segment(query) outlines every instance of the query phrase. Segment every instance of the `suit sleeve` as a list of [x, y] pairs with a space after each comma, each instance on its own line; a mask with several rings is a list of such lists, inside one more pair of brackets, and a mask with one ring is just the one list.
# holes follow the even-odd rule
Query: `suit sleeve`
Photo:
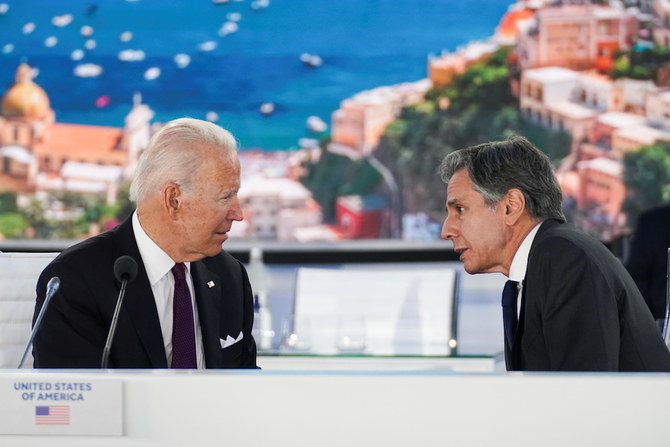
[[88, 284], [79, 274], [58, 261], [54, 261], [41, 274], [36, 287], [37, 297], [33, 325], [45, 300], [46, 285], [51, 277], [57, 276], [62, 280], [59, 289], [52, 299], [44, 315], [41, 326], [35, 336], [33, 348], [34, 364], [36, 368], [99, 368], [106, 335], [104, 320], [96, 307], [92, 291], [88, 289]]
[[241, 359], [240, 368], [259, 368], [257, 365], [257, 349], [255, 341], [253, 337], [252, 332], [254, 321], [254, 314], [253, 295], [248, 275], [244, 267], [240, 262], [240, 266], [242, 273], [243, 290], [244, 316], [243, 326], [244, 336], [243, 340], [246, 340]]
[[538, 313], [536, 320], [542, 325], [539, 331], [548, 358], [549, 369], [556, 371], [572, 371], [587, 370], [614, 371], [618, 370], [618, 339], [619, 335], [616, 292], [612, 290], [605, 275], [595, 260], [591, 259], [587, 253], [572, 242], [560, 239], [553, 239], [538, 247], [539, 255], [533, 270], [535, 277], [526, 294], [532, 295], [537, 307], [530, 310]]

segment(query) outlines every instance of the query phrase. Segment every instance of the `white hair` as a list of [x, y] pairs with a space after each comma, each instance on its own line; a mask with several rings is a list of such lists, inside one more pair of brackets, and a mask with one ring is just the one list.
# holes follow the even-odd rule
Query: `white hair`
[[153, 136], [147, 148], [140, 157], [130, 189], [130, 199], [139, 204], [152, 195], [158, 193], [166, 183], [173, 182], [179, 185], [187, 193], [191, 188], [201, 164], [207, 160], [202, 155], [202, 148], [213, 148], [231, 156], [231, 162], [236, 154], [238, 145], [232, 134], [226, 130], [210, 122], [191, 118], [180, 118], [170, 122]]

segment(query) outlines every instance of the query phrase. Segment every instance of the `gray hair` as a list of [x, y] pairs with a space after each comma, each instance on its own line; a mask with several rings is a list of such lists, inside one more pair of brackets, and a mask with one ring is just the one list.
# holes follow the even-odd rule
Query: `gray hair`
[[130, 199], [139, 204], [153, 194], [158, 193], [167, 182], [175, 182], [186, 192], [190, 191], [200, 166], [206, 159], [201, 155], [204, 147], [217, 149], [231, 156], [231, 162], [237, 150], [237, 142], [230, 132], [210, 122], [189, 118], [180, 118], [170, 122], [154, 135], [139, 160], [130, 189]]
[[555, 219], [566, 221], [562, 209], [562, 193], [549, 158], [524, 137], [514, 135], [506, 140], [490, 142], [455, 151], [447, 155], [443, 160], [440, 167], [440, 174], [443, 181], [447, 184], [457, 170], [465, 169], [469, 176], [476, 191], [481, 194], [488, 206], [494, 207], [511, 188], [519, 189], [524, 195], [527, 209], [531, 217], [538, 220]]

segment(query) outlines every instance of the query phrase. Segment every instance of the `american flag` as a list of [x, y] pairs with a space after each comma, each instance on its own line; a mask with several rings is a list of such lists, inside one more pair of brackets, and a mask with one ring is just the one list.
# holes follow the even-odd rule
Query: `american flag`
[[70, 406], [60, 405], [62, 406], [37, 406], [35, 410], [35, 425], [69, 425], [70, 421]]

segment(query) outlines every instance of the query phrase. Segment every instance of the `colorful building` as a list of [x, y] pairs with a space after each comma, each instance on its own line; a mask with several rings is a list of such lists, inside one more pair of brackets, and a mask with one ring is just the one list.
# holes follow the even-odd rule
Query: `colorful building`
[[126, 119], [124, 128], [57, 123], [47, 93], [32, 80], [33, 70], [26, 64], [21, 64], [16, 71], [15, 83], [3, 94], [0, 112], [0, 158], [2, 162], [0, 176], [0, 189], [25, 193], [56, 192], [67, 192], [102, 195], [109, 204], [116, 202], [118, 189], [122, 182], [131, 177], [138, 157], [148, 142], [151, 133], [150, 122], [154, 113], [136, 96], [133, 107]]

